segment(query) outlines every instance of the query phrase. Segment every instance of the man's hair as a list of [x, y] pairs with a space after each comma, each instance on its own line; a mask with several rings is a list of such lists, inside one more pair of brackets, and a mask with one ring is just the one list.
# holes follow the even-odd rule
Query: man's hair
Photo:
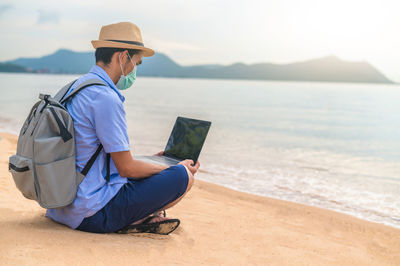
[[141, 50], [136, 49], [116, 48], [103, 47], [101, 48], [97, 48], [95, 52], [96, 63], [100, 61], [104, 63], [105, 65], [109, 64], [114, 53], [123, 51], [128, 50], [128, 54], [132, 57], [132, 56], [141, 52], [143, 51]]

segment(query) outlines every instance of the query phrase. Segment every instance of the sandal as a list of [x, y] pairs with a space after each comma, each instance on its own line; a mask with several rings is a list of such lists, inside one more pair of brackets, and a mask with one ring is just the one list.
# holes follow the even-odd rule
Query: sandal
[[[167, 235], [174, 231], [179, 225], [181, 220], [177, 219], [170, 219], [158, 222], [156, 222], [150, 223], [150, 222], [155, 216], [159, 216], [158, 213], [154, 213], [154, 215], [150, 216], [143, 221], [142, 223], [133, 225], [129, 225], [118, 231], [116, 233], [122, 234], [139, 233], [151, 233], [156, 234]], [[164, 211], [164, 218], [165, 216], [165, 209]]]

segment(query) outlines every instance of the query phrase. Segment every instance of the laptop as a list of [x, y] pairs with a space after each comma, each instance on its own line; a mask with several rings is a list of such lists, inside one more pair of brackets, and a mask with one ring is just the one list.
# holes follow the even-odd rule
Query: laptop
[[148, 162], [170, 166], [175, 165], [186, 159], [191, 159], [196, 164], [210, 127], [212, 122], [182, 117], [177, 117], [176, 121], [173, 128], [162, 156], [135, 156], [135, 159]]

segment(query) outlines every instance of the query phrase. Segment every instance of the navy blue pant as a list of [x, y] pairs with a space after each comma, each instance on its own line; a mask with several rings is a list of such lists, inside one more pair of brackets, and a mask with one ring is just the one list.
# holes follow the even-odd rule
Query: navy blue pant
[[176, 165], [164, 170], [157, 174], [147, 178], [141, 179], [132, 179], [128, 178], [128, 181], [108, 203], [103, 208], [93, 215], [84, 219], [77, 229], [83, 231], [97, 233], [104, 233], [115, 232], [136, 221], [146, 217], [182, 196], [186, 190], [188, 185], [188, 175], [184, 165]]

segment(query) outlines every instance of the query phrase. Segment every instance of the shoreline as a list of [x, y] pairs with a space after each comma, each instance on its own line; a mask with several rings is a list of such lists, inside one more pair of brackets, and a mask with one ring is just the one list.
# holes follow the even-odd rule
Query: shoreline
[[[245, 189], [241, 189], [234, 186], [229, 186], [222, 184], [215, 183], [206, 180], [202, 180], [197, 178], [199, 181], [214, 185], [220, 186], [229, 190], [250, 195], [251, 196], [258, 196], [267, 199], [271, 199], [275, 200], [282, 201], [289, 203], [299, 204], [303, 206], [309, 207], [313, 207], [318, 209], [331, 211], [337, 213], [347, 215], [360, 220], [377, 224], [400, 230], [400, 224], [398, 227], [394, 225], [382, 222], [370, 220], [364, 217], [358, 216], [354, 213], [343, 211], [339, 209], [335, 209], [327, 207], [326, 208], [321, 206], [315, 205], [294, 201], [283, 199], [276, 197], [263, 195], [260, 193], [254, 193], [250, 191], [246, 191]], [[0, 132], [0, 143], [2, 139], [2, 135], [6, 134], [10, 137], [18, 137], [17, 133], [11, 130], [9, 131], [4, 130]], [[212, 176], [212, 173], [206, 170], [199, 169], [199, 173], [204, 173]], [[400, 216], [397, 220], [397, 217], [389, 217], [395, 221], [400, 221]]]
[[293, 264], [338, 264], [389, 265], [400, 264], [400, 229], [364, 220], [345, 214], [312, 206], [246, 193], [196, 179], [191, 190], [181, 202], [167, 211], [167, 216], [179, 218], [182, 223], [176, 231], [167, 236], [144, 234], [135, 235], [93, 234], [72, 230], [44, 217], [44, 210], [35, 202], [24, 198], [16, 188], [11, 176], [8, 172], [8, 157], [15, 152], [17, 136], [6, 133], [0, 133], [0, 184], [4, 190], [0, 194], [0, 262], [7, 264], [56, 264], [61, 262], [65, 264], [95, 262], [104, 264], [113, 263], [131, 263], [152, 264], [159, 263], [159, 259], [168, 264], [243, 264], [247, 263], [288, 265]]
[[[338, 208], [331, 208], [323, 206], [319, 206], [318, 204], [313, 205], [299, 201], [289, 200], [271, 196], [267, 196], [260, 193], [256, 193], [251, 191], [247, 191], [244, 189], [238, 188], [234, 186], [228, 186], [224, 184], [220, 183], [214, 183], [205, 179], [197, 178], [197, 180], [219, 186], [238, 192], [246, 193], [250, 195], [259, 196], [267, 199], [271, 199], [284, 201], [289, 203], [293, 203], [303, 205], [309, 207], [314, 207], [323, 210], [327, 210], [342, 214], [348, 215], [361, 220], [386, 226], [400, 230], [400, 224], [396, 225], [392, 224], [382, 221], [378, 221], [364, 217], [358, 214], [358, 213], [342, 210]], [[1, 136], [4, 134], [17, 138], [19, 134], [12, 130], [6, 131], [8, 130], [0, 130], [0, 143], [2, 138]], [[212, 175], [212, 173], [207, 170], [199, 169], [199, 173], [204, 173], [208, 175]], [[390, 219], [396, 222], [400, 222], [400, 217], [391, 216]], [[364, 211], [369, 211], [368, 209]]]
[[[228, 81], [262, 82], [290, 83], [310, 83], [314, 84], [315, 83], [340, 84], [363, 85], [371, 85], [396, 86], [400, 85], [400, 82], [390, 80], [390, 82], [379, 82], [357, 81], [340, 81], [318, 80], [294, 80], [286, 79], [288, 80], [278, 79], [267, 79], [247, 78], [249, 79], [243, 78], [239, 78], [207, 77], [173, 76], [141, 75], [143, 76], [137, 75], [141, 78], [155, 78], [178, 79], [199, 80]], [[48, 75], [54, 75], [77, 76], [82, 76], [88, 72], [82, 73], [55, 73], [45, 72], [41, 73], [29, 72], [0, 72], [6, 74], [14, 74], [19, 75], [17, 74]]]
[[[261, 194], [254, 193], [237, 188], [232, 186], [233, 187], [228, 187], [228, 186], [207, 181], [208, 180], [200, 180], [203, 182], [223, 187], [224, 188], [237, 192], [245, 193], [252, 196], [258, 196], [263, 198], [270, 199], [287, 202], [287, 203], [291, 203], [298, 204], [303, 206], [316, 208], [318, 209], [330, 211], [341, 214], [347, 215], [353, 218], [359, 219], [359, 220], [385, 226], [399, 230], [400, 230], [400, 223], [397, 227], [395, 225], [377, 221], [370, 220], [366, 218], [359, 216], [358, 216], [354, 213], [343, 211], [339, 209], [335, 209], [327, 207], [320, 207], [322, 206], [308, 204], [296, 201], [293, 201], [271, 196], [266, 196]], [[389, 218], [396, 222], [400, 222], [400, 216], [399, 218], [395, 217], [391, 217]]]

